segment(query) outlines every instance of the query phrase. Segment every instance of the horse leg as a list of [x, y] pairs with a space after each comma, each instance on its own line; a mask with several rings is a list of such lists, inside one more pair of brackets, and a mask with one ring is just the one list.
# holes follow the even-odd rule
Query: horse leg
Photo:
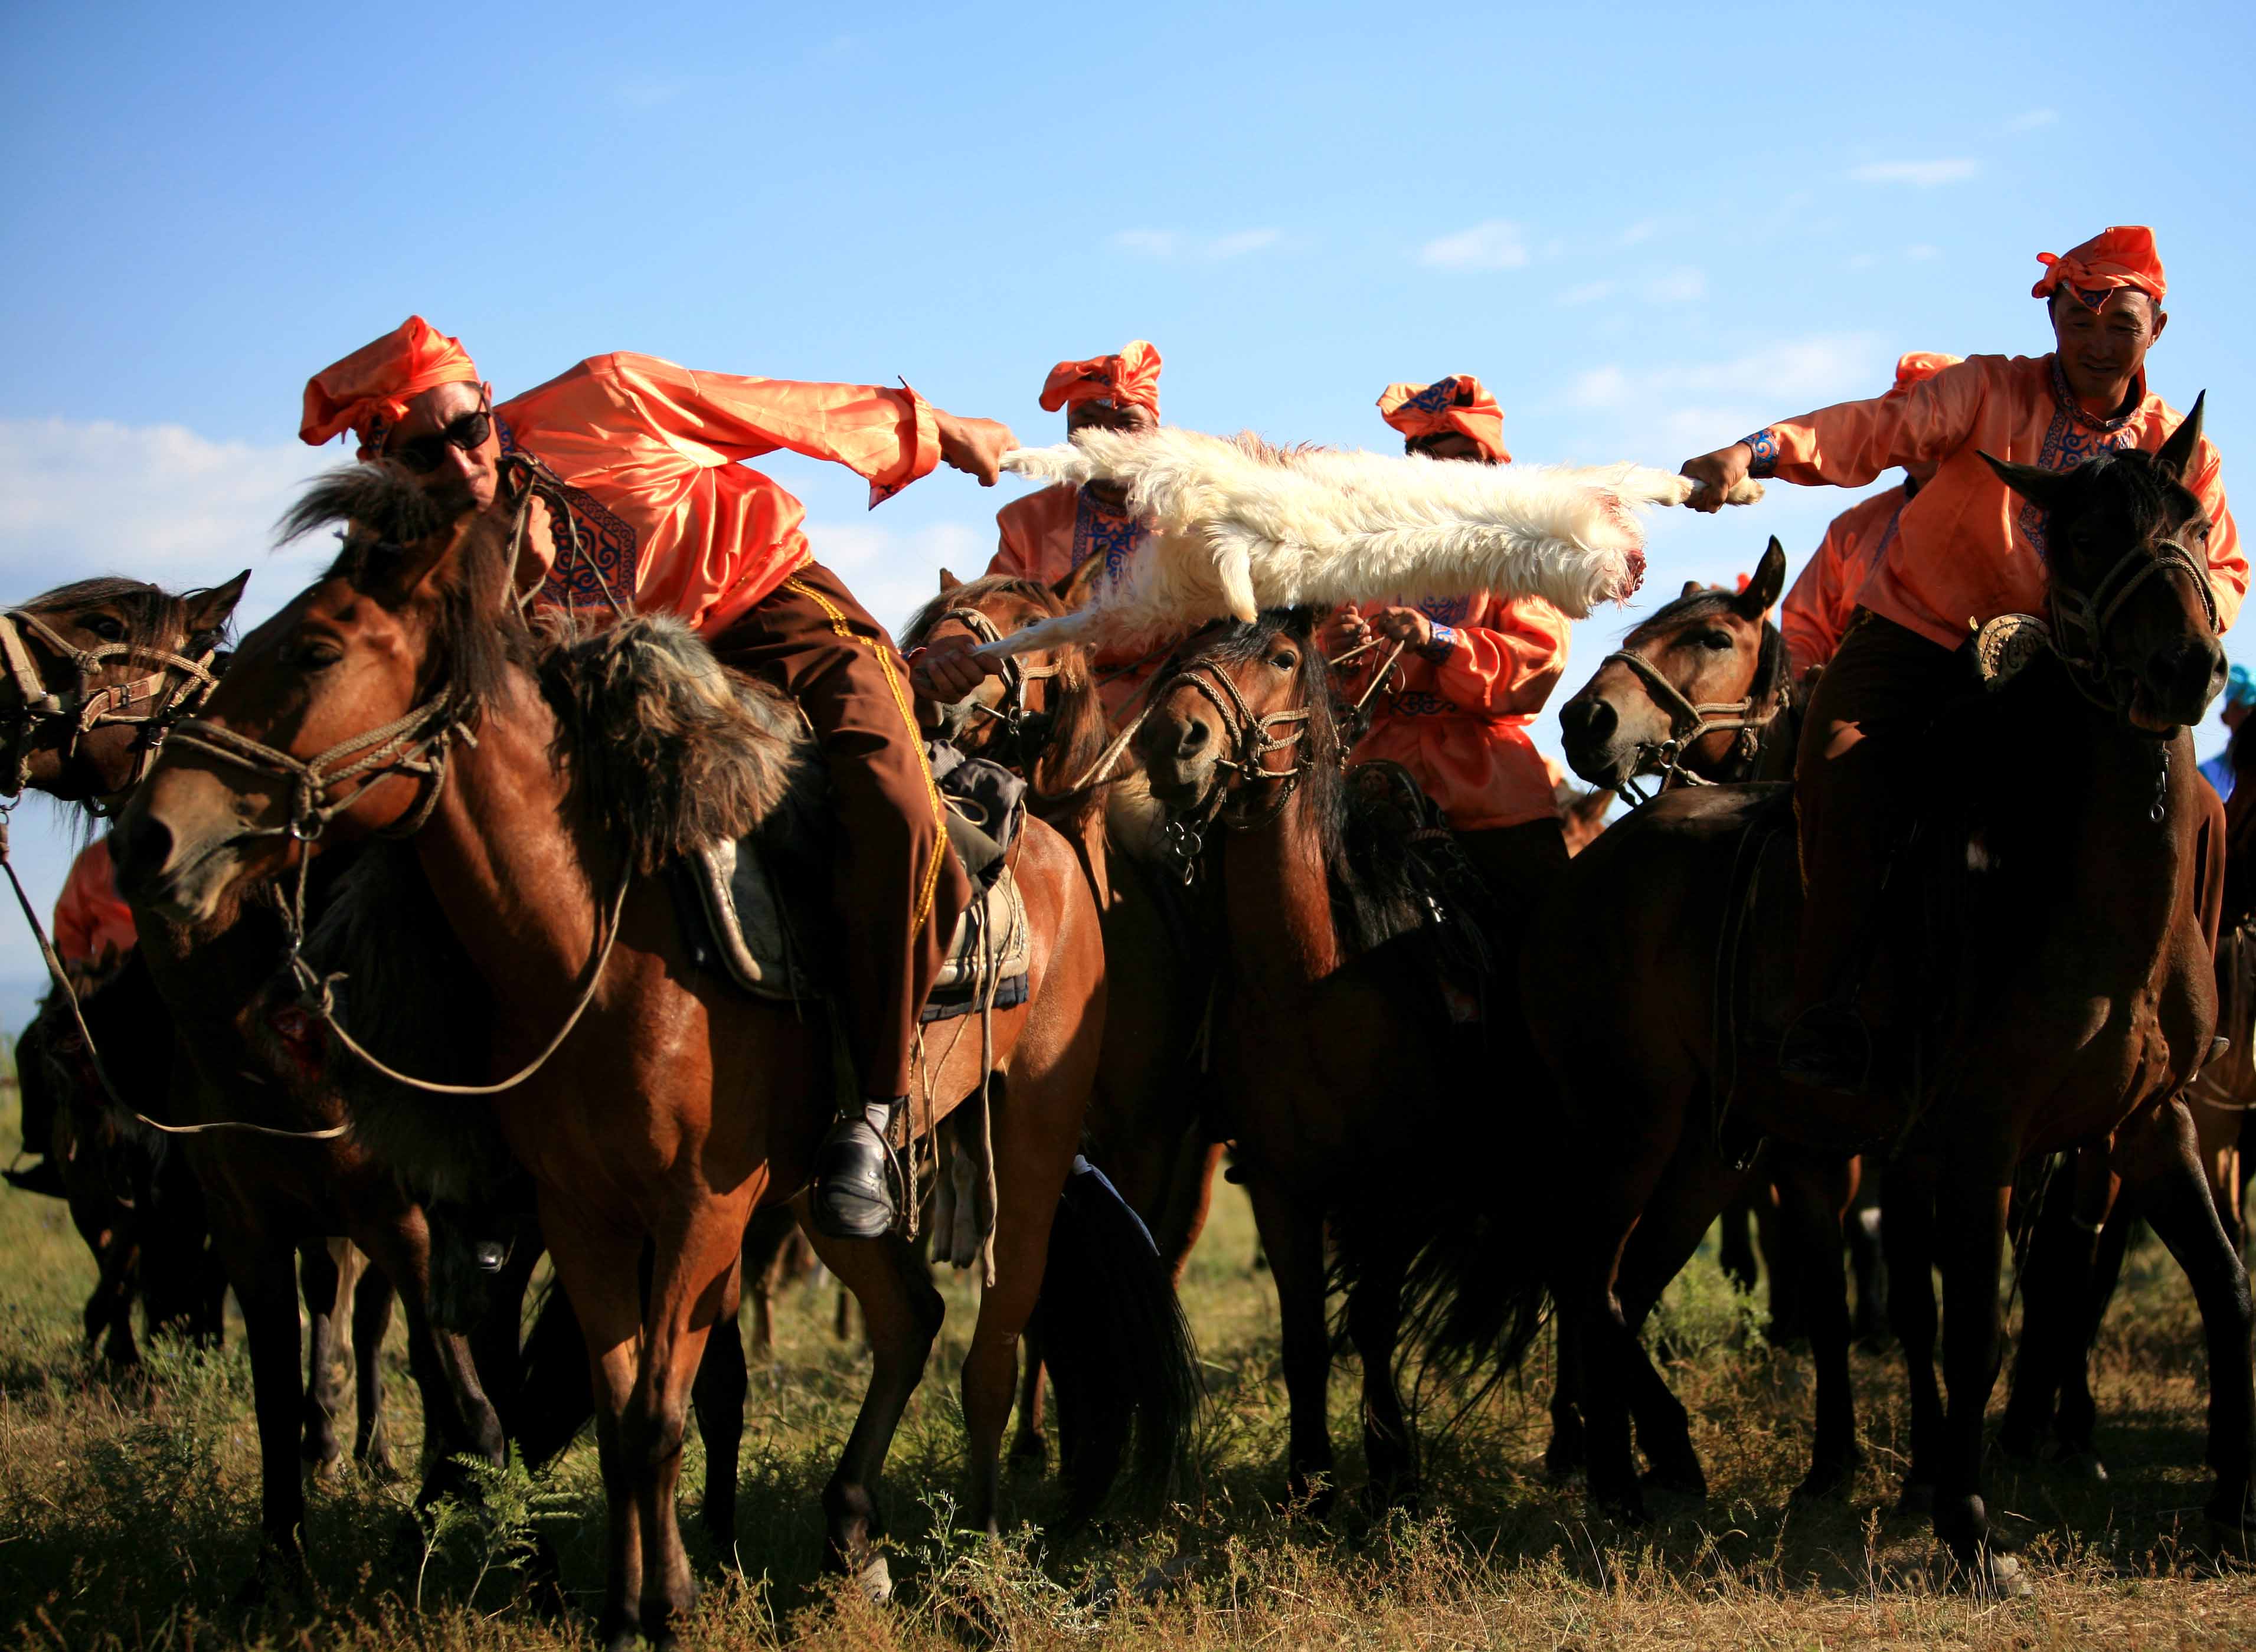
[[1876, 1185], [1879, 1160], [1860, 1158], [1858, 1162], [1859, 1192], [1844, 1223], [1855, 1285], [1854, 1339], [1857, 1346], [1869, 1353], [1879, 1353], [1885, 1346], [1890, 1332], [1885, 1308], [1886, 1280], [1881, 1233], [1882, 1212]]
[[2084, 1217], [2097, 1187], [2099, 1216], [2104, 1218], [2110, 1177], [2104, 1150], [2086, 1149], [2073, 1155], [2064, 1177], [2056, 1169], [2046, 1184], [2021, 1275], [2022, 1325], [1999, 1438], [1999, 1450], [2018, 1460], [2034, 1460], [2052, 1432], [2062, 1388], [2088, 1363], [2090, 1342], [2104, 1304], [2092, 1302], [2094, 1262], [2100, 1236], [2100, 1221]]
[[2252, 1379], [2251, 1336], [2256, 1322], [2247, 1276], [2219, 1218], [2189, 1112], [2181, 1100], [2136, 1125], [2121, 1143], [2126, 1181], [2135, 1181], [2147, 1219], [2189, 1277], [2202, 1314], [2209, 1365], [2208, 1459], [2217, 1481], [2204, 1510], [2211, 1520], [2238, 1529], [2256, 1522], [2256, 1505], [2251, 1502], [2252, 1452], [2256, 1450], [2256, 1380]]
[[311, 1240], [300, 1245], [300, 1274], [309, 1324], [307, 1343], [307, 1380], [304, 1391], [300, 1453], [307, 1470], [317, 1477], [328, 1477], [344, 1454], [335, 1421], [342, 1403], [337, 1327], [344, 1286], [336, 1255], [326, 1240]]
[[1756, 1200], [1761, 1194], [1760, 1189], [1735, 1197], [1725, 1207], [1719, 1219], [1718, 1263], [1731, 1288], [1739, 1294], [1752, 1294], [1759, 1281], [1759, 1269], [1752, 1234]]
[[730, 1310], [712, 1324], [690, 1394], [706, 1460], [706, 1479], [699, 1522], [723, 1557], [733, 1561], [737, 1481], [745, 1401], [749, 1385], [737, 1304], [731, 1303]]
[[1944, 1415], [1935, 1364], [1938, 1316], [1933, 1281], [1934, 1242], [1934, 1191], [1931, 1170], [1925, 1164], [1900, 1160], [1890, 1164], [1890, 1203], [1881, 1234], [1888, 1279], [1887, 1313], [1903, 1353], [1910, 1404], [1909, 1458], [1898, 1506], [1900, 1514], [1925, 1514], [1933, 1507]]
[[2095, 1346], [2105, 1311], [2117, 1289], [2123, 1262], [2138, 1217], [2124, 1200], [2107, 1217], [2098, 1238], [2089, 1292], [2078, 1305], [2081, 1315], [2075, 1346], [2084, 1356], [2070, 1361], [2063, 1371], [2055, 1429], [2063, 1458], [2086, 1463], [2094, 1478], [2104, 1480], [2106, 1471], [2093, 1445], [2097, 1410], [2090, 1384], [2089, 1351]]
[[1787, 1269], [1801, 1276], [1800, 1298], [1815, 1370], [1815, 1414], [1811, 1469], [1794, 1494], [1802, 1501], [1836, 1495], [1847, 1491], [1864, 1459], [1858, 1444], [1849, 1353], [1851, 1332], [1842, 1234], [1843, 1215], [1854, 1199], [1854, 1159], [1783, 1152], [1774, 1166], [1781, 1235], [1800, 1259]]
[[1984, 1589], [2013, 1593], [2026, 1589], [2016, 1563], [1997, 1550], [1980, 1487], [1985, 1412], [1994, 1382], [2001, 1324], [1999, 1282], [2005, 1246], [2011, 1178], [1977, 1163], [1945, 1164], [1939, 1181], [1936, 1210], [1942, 1258], [1946, 1326], [1944, 1364], [1948, 1399], [1934, 1513], [1934, 1530]]
[[[824, 1569], [852, 1577], [874, 1599], [890, 1599], [892, 1585], [887, 1563], [873, 1546], [885, 1532], [878, 1488], [891, 1440], [920, 1381], [945, 1307], [914, 1253], [899, 1239], [838, 1241], [810, 1230], [810, 1237], [818, 1257], [860, 1305], [873, 1357], [870, 1384], [856, 1424], [821, 1498], [825, 1519]], [[803, 1213], [804, 1194], [792, 1202]]]
[[1367, 1494], [1372, 1508], [1416, 1508], [1420, 1491], [1415, 1440], [1403, 1406], [1394, 1371], [1395, 1348], [1399, 1328], [1401, 1296], [1410, 1257], [1399, 1244], [1382, 1238], [1380, 1253], [1367, 1258], [1347, 1298], [1347, 1330], [1362, 1365], [1363, 1430], [1368, 1480]]
[[382, 1349], [391, 1320], [396, 1293], [389, 1276], [378, 1267], [364, 1267], [356, 1286], [352, 1307], [353, 1350], [356, 1372], [356, 1424], [354, 1459], [373, 1474], [388, 1478], [391, 1472], [389, 1451], [381, 1430]]
[[1305, 1208], [1258, 1163], [1248, 1180], [1259, 1238], [1266, 1253], [1279, 1295], [1283, 1368], [1289, 1409], [1287, 1497], [1320, 1518], [1328, 1513], [1336, 1494], [1334, 1462], [1325, 1413], [1329, 1369], [1329, 1337], [1325, 1311], [1326, 1274], [1322, 1213]]
[[261, 1456], [261, 1553], [240, 1599], [256, 1602], [273, 1583], [295, 1590], [307, 1580], [303, 1541], [305, 1500], [297, 1457], [303, 1427], [297, 1286], [291, 1245], [229, 1224], [222, 1235], [229, 1277], [242, 1312], [254, 1390], [254, 1409]]

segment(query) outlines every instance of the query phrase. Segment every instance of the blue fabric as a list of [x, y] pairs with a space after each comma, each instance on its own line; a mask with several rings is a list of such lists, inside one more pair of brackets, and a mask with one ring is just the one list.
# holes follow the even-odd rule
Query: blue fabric
[[2256, 676], [2252, 676], [2245, 665], [2236, 664], [2231, 667], [2224, 697], [2227, 706], [2238, 706], [2256, 703]]
[[2236, 776], [2230, 761], [2230, 748], [2198, 765], [2198, 771], [2213, 787], [2222, 800], [2229, 802], [2232, 794]]

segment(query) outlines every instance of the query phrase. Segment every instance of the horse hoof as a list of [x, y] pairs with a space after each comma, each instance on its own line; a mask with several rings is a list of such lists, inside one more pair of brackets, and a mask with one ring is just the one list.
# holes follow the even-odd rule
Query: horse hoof
[[2204, 1515], [2212, 1524], [2231, 1530], [2245, 1533], [2256, 1529], [2256, 1493], [2243, 1486], [2238, 1489], [2220, 1487], [2204, 1504]]
[[1640, 1477], [1639, 1484], [1644, 1492], [1649, 1494], [1704, 1502], [1709, 1494], [1703, 1473], [1696, 1469], [1689, 1471], [1652, 1468]]
[[1012, 1466], [1040, 1469], [1045, 1467], [1047, 1460], [1048, 1443], [1046, 1435], [1036, 1433], [1022, 1433], [1014, 1439], [1008, 1454], [1008, 1459]]
[[1585, 1461], [1584, 1442], [1580, 1435], [1570, 1435], [1555, 1431], [1544, 1454], [1543, 1468], [1547, 1477], [1555, 1484], [1569, 1480], [1583, 1468]]
[[2097, 1453], [2088, 1449], [2064, 1449], [2055, 1457], [2055, 1465], [2072, 1478], [2094, 1485], [2106, 1484], [2110, 1479], [2109, 1471]]
[[1600, 1515], [1618, 1525], [1628, 1527], [1642, 1527], [1648, 1523], [1649, 1517], [1641, 1489], [1634, 1482], [1625, 1492], [1595, 1495], [1593, 1500]]
[[1905, 1482], [1893, 1512], [1900, 1516], [1931, 1516], [1934, 1511], [1936, 1488], [1933, 1482], [1924, 1481]]
[[888, 1563], [883, 1556], [874, 1556], [854, 1575], [853, 1585], [871, 1604], [889, 1605], [893, 1596], [893, 1585]]
[[2017, 1599], [2029, 1597], [2033, 1588], [2021, 1565], [2014, 1557], [1999, 1551], [1994, 1548], [1985, 1548], [1967, 1565], [1964, 1575], [1967, 1587], [1976, 1594], [1999, 1599]]
[[1814, 1467], [1792, 1494], [1793, 1501], [1806, 1504], [1839, 1500], [1850, 1491], [1855, 1480], [1858, 1465], [1851, 1464]]

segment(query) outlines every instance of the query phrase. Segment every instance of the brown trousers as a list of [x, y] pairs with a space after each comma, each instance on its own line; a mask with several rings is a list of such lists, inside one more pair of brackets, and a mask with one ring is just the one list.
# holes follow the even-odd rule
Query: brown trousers
[[709, 643], [722, 662], [758, 676], [793, 697], [811, 725], [828, 776], [831, 805], [840, 833], [833, 854], [833, 900], [842, 927], [846, 1040], [865, 1097], [889, 1100], [909, 1093], [916, 1021], [970, 891], [969, 879], [945, 842], [943, 805], [932, 781], [911, 700], [906, 668], [890, 636], [826, 567], [810, 562]]
[[[1963, 669], [1951, 651], [1893, 622], [1860, 608], [1821, 677], [1804, 720], [1794, 788], [1805, 900], [1794, 996], [1800, 1009], [1845, 991], [1845, 975], [1872, 914], [1888, 858], [1906, 826], [1917, 778], [1920, 735], [1939, 704], [1954, 692]], [[1876, 968], [1870, 982], [1873, 1021], [1889, 1020], [1885, 974]]]

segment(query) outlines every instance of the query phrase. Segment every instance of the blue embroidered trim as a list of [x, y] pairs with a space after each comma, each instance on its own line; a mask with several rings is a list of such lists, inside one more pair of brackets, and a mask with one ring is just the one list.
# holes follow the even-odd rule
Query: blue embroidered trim
[[[2131, 428], [2131, 417], [2097, 418], [2077, 405], [2055, 355], [2052, 362], [2052, 384], [2055, 407], [2035, 463], [2052, 471], [2069, 471], [2099, 453], [2133, 449], [2136, 445], [2136, 432]], [[2041, 559], [2047, 552], [2047, 513], [2031, 502], [2023, 501], [2015, 518], [2015, 527]], [[2138, 402], [2144, 403], [2143, 383], [2136, 390]]]
[[1456, 405], [1459, 385], [1456, 376], [1451, 376], [1436, 382], [1406, 399], [1401, 405], [1406, 408], [1429, 414], [1442, 413]]
[[1459, 709], [1454, 703], [1437, 694], [1421, 691], [1408, 691], [1391, 696], [1391, 709], [1399, 715], [1434, 715], [1445, 716], [1456, 714]]
[[1463, 625], [1470, 614], [1471, 604], [1470, 598], [1428, 598], [1419, 601], [1414, 606], [1438, 627]]
[[1451, 624], [1437, 621], [1432, 625], [1430, 641], [1418, 649], [1419, 655], [1429, 663], [1438, 664], [1446, 662], [1456, 647], [1458, 633]]
[[1773, 429], [1766, 427], [1740, 439], [1752, 449], [1752, 456], [1749, 471], [1751, 476], [1759, 479], [1766, 479], [1773, 475], [1780, 453], [1778, 439]]
[[[579, 532], [580, 556], [577, 565], [570, 567], [568, 585], [561, 576], [571, 561], [571, 534], [563, 523], [552, 521], [551, 531], [555, 560], [538, 594], [540, 601], [564, 607], [607, 608], [604, 587], [624, 606], [631, 607], [637, 596], [638, 538], [634, 527], [581, 489], [562, 484], [560, 489]], [[497, 418], [502, 450], [505, 454], [522, 452], [512, 427]]]
[[1139, 520], [1116, 516], [1100, 508], [1083, 489], [1077, 497], [1071, 566], [1077, 569], [1092, 556], [1102, 556], [1108, 582], [1118, 580], [1130, 559], [1149, 538], [1149, 528]]

